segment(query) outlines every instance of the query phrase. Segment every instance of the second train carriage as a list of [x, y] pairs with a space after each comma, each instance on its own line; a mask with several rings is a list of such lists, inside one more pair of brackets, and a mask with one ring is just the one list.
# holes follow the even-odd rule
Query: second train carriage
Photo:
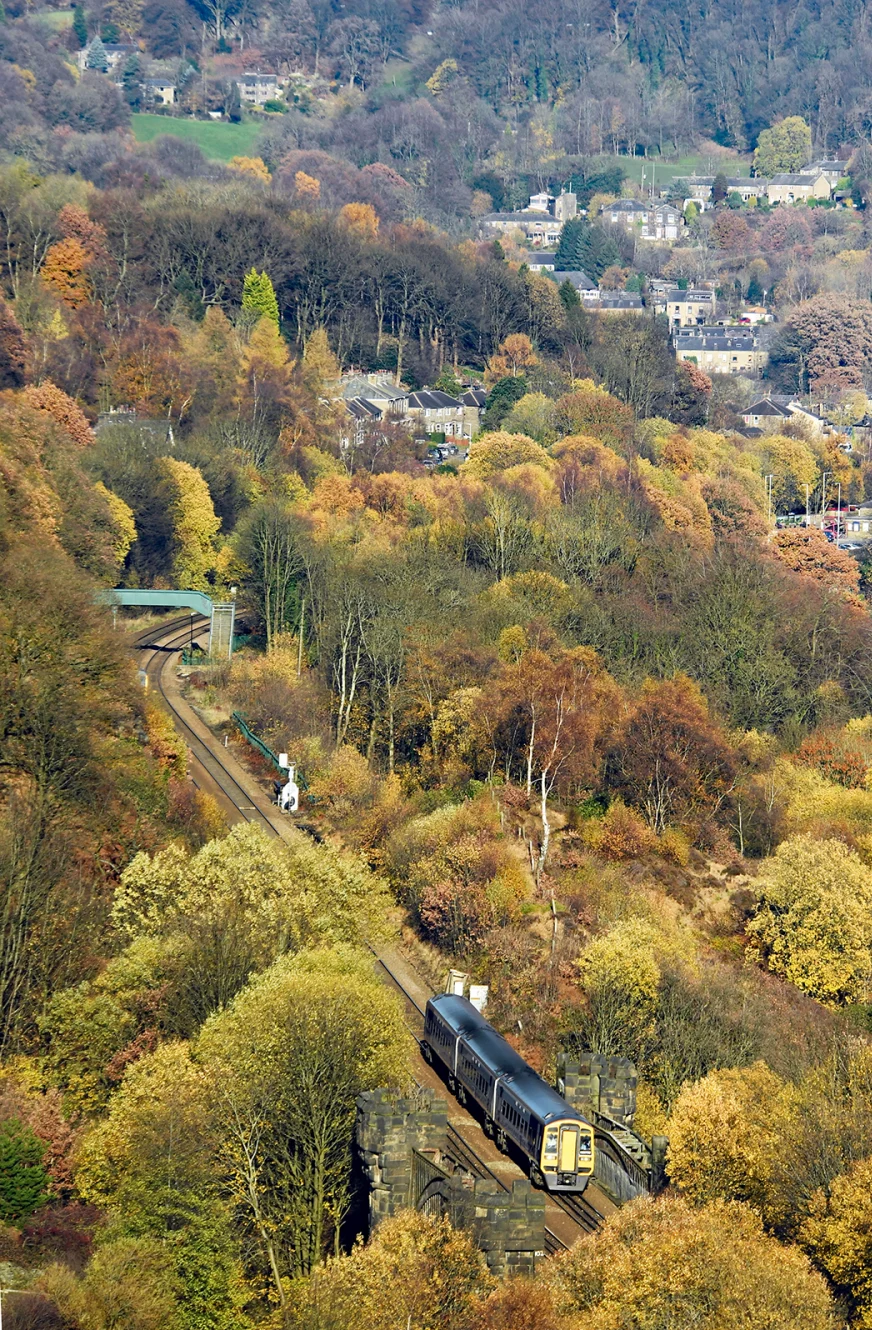
[[486, 1114], [486, 1124], [503, 1150], [511, 1140], [529, 1159], [532, 1178], [550, 1191], [581, 1193], [585, 1188], [594, 1168], [594, 1133], [592, 1125], [582, 1118], [521, 1057], [466, 998], [445, 993], [427, 1001], [423, 1043], [425, 1055], [438, 1057], [448, 1070], [450, 1087], [463, 1104], [471, 1097]]

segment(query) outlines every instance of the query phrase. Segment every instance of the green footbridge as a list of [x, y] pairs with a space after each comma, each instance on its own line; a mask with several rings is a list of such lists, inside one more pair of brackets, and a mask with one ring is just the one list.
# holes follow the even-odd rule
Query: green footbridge
[[213, 661], [229, 659], [232, 655], [235, 620], [235, 601], [219, 602], [214, 600], [206, 593], [194, 590], [114, 588], [100, 593], [100, 599], [112, 607], [125, 606], [139, 606], [153, 608], [173, 608], [186, 609], [210, 619], [210, 628], [208, 655]]

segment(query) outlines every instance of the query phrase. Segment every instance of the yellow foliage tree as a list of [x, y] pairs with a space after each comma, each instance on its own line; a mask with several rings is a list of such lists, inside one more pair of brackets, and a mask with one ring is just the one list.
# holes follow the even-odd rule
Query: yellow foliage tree
[[501, 344], [497, 352], [490, 357], [485, 372], [485, 382], [490, 385], [505, 377], [515, 377], [539, 363], [531, 342], [527, 334], [515, 333], [507, 336]]
[[241, 155], [232, 157], [228, 164], [229, 168], [238, 172], [255, 178], [266, 184], [270, 182], [272, 178], [271, 174], [262, 158]]
[[226, 1010], [209, 1019], [198, 1038], [197, 1055], [212, 1079], [214, 1108], [223, 1132], [222, 1156], [233, 1201], [247, 1217], [260, 1243], [265, 1267], [284, 1310], [286, 1277], [309, 1273], [324, 1257], [328, 1243], [338, 1250], [338, 1232], [350, 1205], [349, 1160], [358, 1094], [383, 1086], [405, 1089], [408, 1085], [408, 1038], [397, 998], [374, 976], [370, 954], [343, 947], [284, 956], [243, 990]]
[[349, 231], [366, 240], [374, 240], [378, 234], [379, 226], [379, 218], [374, 208], [368, 204], [357, 202], [351, 202], [342, 207], [338, 215], [339, 222]]
[[253, 945], [255, 956], [268, 963], [281, 951], [319, 941], [364, 942], [386, 936], [390, 931], [391, 900], [386, 884], [359, 859], [327, 846], [316, 847], [301, 836], [293, 845], [270, 838], [252, 826], [234, 827], [225, 838], [211, 841], [193, 855], [176, 843], [152, 855], [140, 851], [124, 871], [114, 897], [113, 919], [117, 928], [128, 937], [160, 934], [190, 915], [218, 921], [231, 909]]
[[543, 1278], [554, 1290], [557, 1309], [571, 1318], [572, 1330], [660, 1330], [693, 1328], [697, 1330], [826, 1330], [836, 1330], [835, 1308], [822, 1276], [812, 1270], [804, 1254], [767, 1236], [757, 1215], [742, 1203], [717, 1201], [695, 1209], [680, 1196], [657, 1199], [641, 1198], [614, 1214], [597, 1233], [583, 1238], [549, 1264]]
[[528, 463], [549, 471], [554, 466], [543, 448], [526, 434], [497, 431], [483, 434], [471, 444], [468, 460], [464, 468], [464, 475], [484, 480], [513, 467]]
[[771, 1224], [783, 1218], [783, 1208], [776, 1184], [778, 1160], [793, 1123], [794, 1101], [790, 1088], [761, 1061], [748, 1068], [712, 1071], [704, 1079], [681, 1089], [666, 1131], [670, 1142], [668, 1161], [669, 1177], [697, 1205], [717, 1199], [746, 1201], [755, 1207]]
[[820, 1190], [813, 1196], [809, 1216], [800, 1231], [800, 1243], [832, 1282], [838, 1295], [848, 1302], [853, 1313], [851, 1324], [861, 1330], [869, 1330], [872, 1325], [872, 1158], [858, 1161], [846, 1174], [835, 1179], [827, 1192]]
[[216, 554], [214, 540], [222, 524], [215, 513], [209, 488], [199, 469], [174, 458], [164, 457], [156, 464], [164, 484], [172, 523], [174, 547], [173, 574], [179, 587], [206, 590], [210, 587], [208, 575], [214, 567]]
[[313, 1324], [313, 1318], [338, 1330], [355, 1330], [361, 1326], [374, 1330], [466, 1330], [473, 1305], [495, 1286], [470, 1232], [452, 1227], [447, 1218], [435, 1219], [409, 1209], [379, 1224], [370, 1242], [315, 1273], [302, 1289], [291, 1325], [296, 1329]]
[[112, 542], [112, 549], [116, 564], [120, 568], [137, 537], [137, 531], [133, 512], [124, 500], [104, 486], [102, 482], [97, 482], [95, 488], [107, 503], [114, 532], [114, 538]]
[[311, 333], [306, 344], [303, 356], [304, 365], [317, 381], [316, 391], [320, 391], [324, 385], [337, 382], [341, 374], [340, 364], [330, 347], [327, 331], [323, 328], [318, 328]]
[[76, 309], [87, 303], [91, 294], [91, 285], [87, 271], [91, 256], [79, 239], [71, 236], [58, 241], [47, 251], [40, 275], [43, 282], [68, 308]]
[[296, 171], [294, 178], [294, 187], [298, 200], [305, 203], [314, 204], [318, 202], [321, 190], [320, 181], [302, 171]]
[[819, 841], [806, 834], [786, 840], [762, 866], [757, 884], [760, 897], [757, 913], [748, 926], [748, 934], [757, 945], [759, 956], [774, 970], [829, 1007], [866, 999], [872, 966], [872, 872], [859, 856], [838, 839]]
[[657, 956], [658, 932], [652, 924], [640, 917], [631, 917], [616, 924], [605, 934], [593, 940], [584, 951], [578, 962], [581, 983], [588, 1000], [590, 1012], [588, 1036], [600, 1052], [633, 1052], [653, 1030], [661, 972]]
[[246, 374], [256, 373], [266, 367], [281, 369], [289, 364], [289, 356], [288, 347], [275, 322], [267, 316], [259, 319], [252, 330], [242, 357], [243, 368]]

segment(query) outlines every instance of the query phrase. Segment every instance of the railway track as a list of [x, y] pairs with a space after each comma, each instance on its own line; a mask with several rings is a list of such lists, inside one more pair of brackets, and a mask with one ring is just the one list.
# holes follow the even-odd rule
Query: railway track
[[[260, 826], [271, 835], [279, 837], [282, 833], [228, 767], [221, 746], [210, 735], [211, 743], [195, 731], [175, 701], [173, 688], [169, 687], [168, 676], [179, 652], [188, 644], [192, 634], [191, 615], [186, 615], [139, 634], [132, 645], [144, 656], [142, 665], [151, 687], [158, 693], [189, 748], [196, 772], [192, 778], [196, 786], [217, 795], [222, 806], [232, 821], [245, 821]], [[546, 1248], [550, 1254], [568, 1248], [579, 1235], [595, 1231], [605, 1218], [585, 1197], [567, 1197], [549, 1194], [546, 1199]], [[487, 1178], [507, 1192], [511, 1189], [453, 1122], [448, 1128], [449, 1146], [458, 1163], [475, 1177]], [[431, 1070], [420, 1052], [424, 1015], [422, 1007], [384, 960], [374, 952], [377, 966], [403, 1000], [407, 1029], [419, 1047], [422, 1069]], [[472, 1131], [479, 1128], [475, 1119], [458, 1106], [456, 1116], [467, 1120]], [[193, 636], [209, 624], [205, 617], [197, 616], [194, 621]], [[567, 1227], [566, 1216], [574, 1227]]]
[[[230, 770], [216, 741], [211, 744], [195, 731], [177, 705], [166, 676], [175, 663], [176, 656], [188, 643], [192, 634], [190, 614], [140, 634], [134, 641], [134, 647], [145, 655], [142, 665], [151, 687], [159, 694], [190, 751], [196, 770], [192, 777], [195, 786], [213, 795], [231, 821], [245, 821], [257, 825], [273, 836], [279, 837], [281, 833], [264, 809], [254, 802], [251, 794]], [[208, 626], [208, 620], [203, 616], [194, 616], [193, 636]]]
[[[558, 1193], [549, 1193], [546, 1200], [546, 1214], [549, 1209], [561, 1211], [584, 1233], [594, 1233], [604, 1221], [605, 1217], [586, 1196], [565, 1196]], [[424, 1020], [424, 1012], [419, 1003], [381, 957], [370, 947], [376, 957], [376, 964], [390, 984], [400, 994], [405, 1006], [405, 1023], [411, 1035], [420, 1046]], [[505, 1182], [497, 1175], [454, 1127], [449, 1123], [449, 1144], [461, 1151], [466, 1150], [470, 1157], [469, 1171], [475, 1176], [488, 1177], [494, 1180], [505, 1190], [509, 1190]], [[549, 1240], [552, 1244], [548, 1251], [565, 1250], [571, 1244], [558, 1235], [546, 1223], [546, 1245]]]

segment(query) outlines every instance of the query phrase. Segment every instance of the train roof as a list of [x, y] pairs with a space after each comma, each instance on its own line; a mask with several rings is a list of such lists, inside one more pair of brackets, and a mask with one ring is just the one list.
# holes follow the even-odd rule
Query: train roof
[[465, 997], [449, 994], [442, 994], [428, 1000], [435, 1009], [493, 1073], [500, 1076], [508, 1089], [542, 1121], [581, 1117], [559, 1093], [545, 1082]]
[[452, 994], [440, 994], [428, 999], [428, 1006], [432, 1006], [458, 1034], [481, 1030], [488, 1030], [492, 1028], [475, 1006], [464, 997]]
[[516, 1075], [506, 1078], [506, 1087], [541, 1120], [545, 1122], [568, 1118], [584, 1121], [580, 1114], [554, 1089], [550, 1086], [531, 1068], [525, 1062], [524, 1070]]

